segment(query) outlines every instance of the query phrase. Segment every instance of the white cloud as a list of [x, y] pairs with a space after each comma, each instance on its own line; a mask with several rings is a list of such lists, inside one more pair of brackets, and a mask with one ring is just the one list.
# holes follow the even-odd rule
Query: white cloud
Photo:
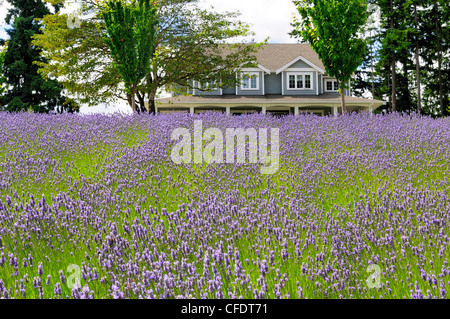
[[[228, 11], [241, 13], [239, 19], [252, 25], [251, 30], [257, 34], [253, 37], [258, 43], [266, 38], [270, 36], [269, 43], [296, 43], [297, 39], [290, 38], [288, 34], [292, 29], [290, 25], [293, 17], [298, 14], [295, 6], [291, 0], [279, 0], [275, 1], [271, 0], [201, 0], [201, 4], [203, 8], [214, 7], [214, 11], [221, 12]], [[246, 41], [250, 41], [252, 38], [245, 38]]]
[[5, 23], [5, 21], [4, 20], [7, 14], [9, 9], [12, 7], [9, 2], [8, 2], [5, 0], [0, 0], [0, 25], [4, 25]]

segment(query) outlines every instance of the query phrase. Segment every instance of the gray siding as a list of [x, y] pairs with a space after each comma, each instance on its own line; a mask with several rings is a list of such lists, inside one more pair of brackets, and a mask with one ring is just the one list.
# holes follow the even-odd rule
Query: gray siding
[[321, 74], [318, 75], [319, 82], [318, 84], [319, 94], [322, 94], [323, 92], [323, 79]]
[[197, 96], [216, 96], [221, 95], [221, 90], [218, 88], [215, 89], [210, 91], [203, 91], [199, 89], [197, 89], [198, 87], [198, 83], [196, 83], [195, 88], [196, 86], [195, 92], [193, 94]]
[[316, 71], [311, 71], [312, 75], [311, 79], [312, 85], [312, 90], [297, 90], [293, 89], [289, 90], [288, 88], [289, 82], [288, 75], [289, 71], [285, 72], [282, 72], [284, 80], [284, 95], [317, 95], [317, 91], [316, 90], [317, 88]]
[[223, 95], [236, 95], [236, 88], [234, 87], [227, 87], [223, 89]]
[[312, 67], [301, 60], [300, 60], [295, 63], [289, 66], [288, 68], [312, 68]]
[[198, 89], [195, 90], [195, 95], [202, 96], [214, 96], [221, 95], [220, 89], [216, 89], [211, 91], [202, 91]]
[[[192, 89], [191, 89], [186, 86], [182, 86], [178, 84], [173, 84], [173, 90], [169, 90], [173, 97], [174, 96], [179, 96], [183, 94], [184, 93], [188, 94], [192, 94]], [[193, 82], [191, 81], [190, 81], [191, 83]]]
[[271, 73], [273, 74], [267, 75], [265, 77], [265, 94], [268, 95], [281, 95], [282, 93], [282, 81], [281, 74], [275, 75], [277, 74]]

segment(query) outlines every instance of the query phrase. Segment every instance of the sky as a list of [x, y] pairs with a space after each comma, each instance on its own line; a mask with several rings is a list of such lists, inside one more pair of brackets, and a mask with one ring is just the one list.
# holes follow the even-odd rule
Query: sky
[[[240, 39], [248, 42], [252, 40], [259, 42], [263, 41], [269, 37], [268, 43], [296, 43], [297, 40], [289, 37], [288, 33], [292, 30], [290, 23], [296, 12], [295, 4], [290, 0], [200, 0], [200, 7], [207, 8], [217, 12], [241, 12], [240, 18], [238, 19], [251, 25], [251, 30], [256, 34], [251, 37]], [[109, 113], [117, 111], [131, 112], [130, 108], [126, 102], [118, 101], [119, 102], [117, 107], [101, 105], [94, 107], [82, 107], [81, 113], [85, 114], [90, 113]], [[5, 26], [4, 18], [10, 5], [6, 0], [0, 0], [0, 38], [5, 38], [6, 34], [4, 30]]]
[[[295, 6], [291, 0], [204, 0], [201, 3], [203, 7], [214, 7], [213, 11], [223, 12], [227, 11], [238, 12], [242, 14], [239, 19], [252, 25], [251, 30], [257, 34], [253, 37], [256, 42], [260, 42], [270, 36], [269, 43], [296, 43], [297, 40], [289, 37], [288, 33], [292, 30], [290, 23], [297, 11]], [[251, 40], [251, 38], [246, 40]]]

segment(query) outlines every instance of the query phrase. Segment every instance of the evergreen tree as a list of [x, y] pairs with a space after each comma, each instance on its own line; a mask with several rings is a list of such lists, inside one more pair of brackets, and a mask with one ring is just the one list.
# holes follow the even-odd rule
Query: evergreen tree
[[348, 87], [349, 81], [356, 70], [362, 63], [367, 51], [367, 44], [365, 40], [360, 38], [358, 33], [361, 32], [368, 19], [367, 3], [366, 0], [352, 0], [350, 1], [338, 0], [330, 2], [323, 0], [293, 0], [302, 19], [294, 19], [292, 25], [294, 29], [290, 34], [310, 44], [312, 48], [323, 62], [327, 75], [335, 77], [338, 83], [341, 96], [341, 105], [343, 114], [346, 114], [344, 90]]
[[423, 99], [424, 107], [430, 115], [449, 115], [450, 79], [450, 27], [449, 23], [450, 17], [450, 9], [446, 0], [428, 0], [422, 11], [423, 17], [423, 26], [421, 33], [423, 38], [421, 56], [424, 62], [423, 83], [425, 87]]
[[[34, 62], [46, 62], [40, 55], [41, 49], [32, 44], [32, 39], [34, 35], [40, 33], [40, 24], [36, 19], [41, 18], [51, 13], [48, 7], [44, 4], [42, 0], [8, 0], [12, 6], [5, 19], [7, 24], [12, 24], [12, 28], [6, 31], [10, 38], [4, 57], [2, 72], [5, 78], [6, 89], [0, 101], [3, 109], [10, 111], [32, 110], [36, 112], [48, 112], [54, 110], [61, 112], [66, 111], [71, 112], [78, 111], [78, 107], [74, 102], [66, 98], [62, 94], [63, 86], [53, 79], [44, 79], [38, 72], [39, 67]], [[56, 6], [54, 10], [58, 11], [61, 6]]]
[[2, 67], [4, 63], [4, 59], [7, 47], [7, 43], [2, 43], [3, 47], [0, 52], [0, 97], [3, 93], [5, 89], [4, 85], [5, 81], [5, 76], [1, 73]]
[[375, 67], [378, 60], [378, 52], [377, 47], [379, 47], [380, 43], [378, 35], [380, 32], [377, 22], [379, 18], [379, 13], [378, 6], [375, 5], [376, 0], [369, 0], [368, 3], [369, 18], [367, 23], [363, 32], [366, 37], [368, 45], [367, 53], [360, 67], [355, 72], [355, 76], [352, 80], [352, 93], [358, 97], [364, 97], [369, 91], [373, 99], [383, 99], [383, 94], [380, 94], [381, 88], [383, 78], [378, 76], [375, 71]]

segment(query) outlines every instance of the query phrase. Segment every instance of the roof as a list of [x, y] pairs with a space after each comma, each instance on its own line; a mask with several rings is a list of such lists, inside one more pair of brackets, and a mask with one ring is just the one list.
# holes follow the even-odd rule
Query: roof
[[259, 64], [272, 72], [276, 73], [276, 72], [284, 67], [288, 67], [288, 64], [294, 63], [300, 56], [324, 71], [325, 68], [318, 55], [313, 50], [309, 44], [301, 43], [303, 44], [266, 44], [256, 53], [256, 57]]
[[[179, 96], [161, 99], [156, 100], [158, 104], [170, 104], [171, 106], [185, 104], [206, 105], [212, 106], [219, 104], [290, 104], [300, 104], [304, 103], [317, 104], [333, 104], [340, 105], [341, 101], [341, 96], [337, 94], [327, 93], [326, 94], [305, 96], [266, 95], [262, 96], [239, 96], [233, 95], [211, 96]], [[349, 104], [374, 105], [379, 106], [385, 104], [385, 102], [380, 100], [368, 99], [349, 96], [345, 96], [345, 102]]]

